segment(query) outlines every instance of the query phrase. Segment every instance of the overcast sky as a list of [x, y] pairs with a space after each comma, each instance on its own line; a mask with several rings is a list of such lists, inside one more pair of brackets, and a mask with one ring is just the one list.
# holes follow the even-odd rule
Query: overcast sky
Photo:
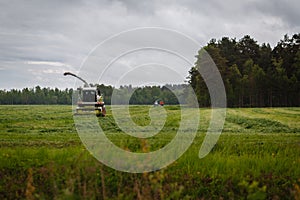
[[[70, 88], [74, 86], [74, 79], [62, 76], [64, 71], [79, 72], [81, 64], [92, 49], [101, 42], [119, 32], [142, 27], [160, 27], [178, 31], [191, 37], [203, 46], [212, 38], [220, 39], [225, 36], [239, 39], [248, 33], [260, 43], [270, 43], [272, 47], [286, 34], [300, 33], [300, 0], [294, 0], [208, 0], [204, 1], [198, 0], [182, 0], [166, 1], [162, 0], [146, 1], [126, 0], [122, 1], [96, 0], [87, 1], [81, 0], [68, 1], [54, 0], [49, 1], [31, 0], [22, 1], [18, 0], [0, 1], [0, 89], [32, 87], [39, 85], [43, 87], [49, 87]], [[96, 80], [85, 77], [90, 83]], [[125, 58], [121, 62], [127, 62]]]

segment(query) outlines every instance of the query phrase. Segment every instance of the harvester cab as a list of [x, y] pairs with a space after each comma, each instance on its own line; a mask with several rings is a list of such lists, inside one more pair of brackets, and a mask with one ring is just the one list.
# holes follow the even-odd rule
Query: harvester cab
[[76, 114], [87, 112], [95, 111], [97, 117], [104, 117], [106, 114], [106, 110], [102, 95], [100, 89], [96, 87], [90, 87], [90, 86], [85, 80], [78, 76], [74, 74], [69, 72], [65, 72], [64, 74], [65, 76], [70, 75], [79, 79], [80, 80], [84, 83], [84, 87], [81, 87], [77, 88], [77, 95], [78, 93], [77, 101]]

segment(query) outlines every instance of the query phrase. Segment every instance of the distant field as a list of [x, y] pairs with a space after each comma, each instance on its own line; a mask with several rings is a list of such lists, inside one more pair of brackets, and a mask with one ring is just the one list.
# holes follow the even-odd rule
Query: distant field
[[[70, 106], [0, 106], [0, 199], [146, 199], [295, 199], [300, 198], [300, 108], [256, 108], [228, 109], [226, 120], [222, 135], [210, 154], [202, 159], [198, 159], [198, 153], [206, 131], [210, 116], [210, 109], [199, 109], [201, 117], [199, 131], [193, 143], [186, 153], [175, 162], [164, 169], [156, 172], [140, 174], [125, 173], [114, 170], [100, 163], [85, 149], [78, 136], [75, 127]], [[115, 124], [109, 108], [107, 117], [99, 119], [99, 123], [103, 129], [109, 133], [109, 137], [115, 144], [133, 151], [141, 151], [147, 144], [150, 151], [160, 148], [170, 141], [177, 129], [180, 112], [180, 108], [176, 106], [166, 106], [168, 117], [164, 129], [159, 135], [147, 140], [128, 138]], [[142, 126], [150, 122], [148, 114], [149, 106], [132, 106], [130, 112], [134, 121]]]

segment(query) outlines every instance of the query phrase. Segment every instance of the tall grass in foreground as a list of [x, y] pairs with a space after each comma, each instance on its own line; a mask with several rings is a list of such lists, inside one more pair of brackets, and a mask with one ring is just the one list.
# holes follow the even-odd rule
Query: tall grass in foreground
[[[141, 174], [133, 174], [116, 171], [103, 165], [93, 158], [80, 141], [75, 129], [72, 118], [71, 108], [67, 106], [0, 106], [0, 199], [146, 199], [296, 199], [300, 197], [300, 108], [264, 108], [228, 109], [227, 118], [223, 132], [218, 142], [211, 153], [203, 159], [198, 159], [198, 152], [204, 137], [209, 120], [210, 113], [209, 109], [200, 109], [201, 118], [199, 131], [192, 145], [183, 156], [169, 166], [159, 171]], [[127, 136], [118, 128], [109, 111], [107, 118], [99, 118], [99, 123], [107, 132], [110, 139], [117, 145], [130, 151], [145, 152], [152, 151], [160, 148], [171, 141], [178, 128], [180, 108], [172, 106], [167, 108], [168, 120], [162, 132], [152, 138], [142, 140]], [[130, 111], [136, 124], [144, 125], [149, 123], [148, 106], [133, 106]]]

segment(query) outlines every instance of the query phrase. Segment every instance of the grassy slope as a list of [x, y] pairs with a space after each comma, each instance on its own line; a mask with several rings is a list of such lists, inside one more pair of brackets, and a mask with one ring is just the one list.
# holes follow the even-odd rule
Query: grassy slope
[[[206, 109], [200, 109], [201, 118], [199, 131], [194, 142], [186, 153], [172, 165], [158, 172], [139, 174], [131, 174], [118, 172], [103, 165], [95, 160], [84, 148], [76, 132], [70, 106], [0, 106], [0, 198], [51, 198], [87, 198], [130, 199], [134, 198], [151, 199], [155, 198], [159, 199], [208, 198], [246, 198], [250, 199], [265, 198], [292, 198], [300, 194], [299, 186], [300, 170], [300, 108], [268, 108], [228, 109], [226, 121], [223, 132], [217, 144], [209, 155], [202, 160], [197, 157], [209, 121], [210, 111]], [[146, 143], [151, 151], [160, 148], [171, 140], [178, 127], [179, 111], [177, 107], [168, 107], [168, 120], [162, 132], [153, 138], [148, 140], [135, 139], [122, 134], [114, 121], [109, 111], [107, 118], [101, 118], [99, 122], [103, 129], [110, 133], [109, 137], [119, 146], [135, 151], [141, 151]], [[150, 121], [148, 114], [148, 107], [134, 106], [130, 112], [133, 116], [133, 120], [140, 125], [147, 125]]]

